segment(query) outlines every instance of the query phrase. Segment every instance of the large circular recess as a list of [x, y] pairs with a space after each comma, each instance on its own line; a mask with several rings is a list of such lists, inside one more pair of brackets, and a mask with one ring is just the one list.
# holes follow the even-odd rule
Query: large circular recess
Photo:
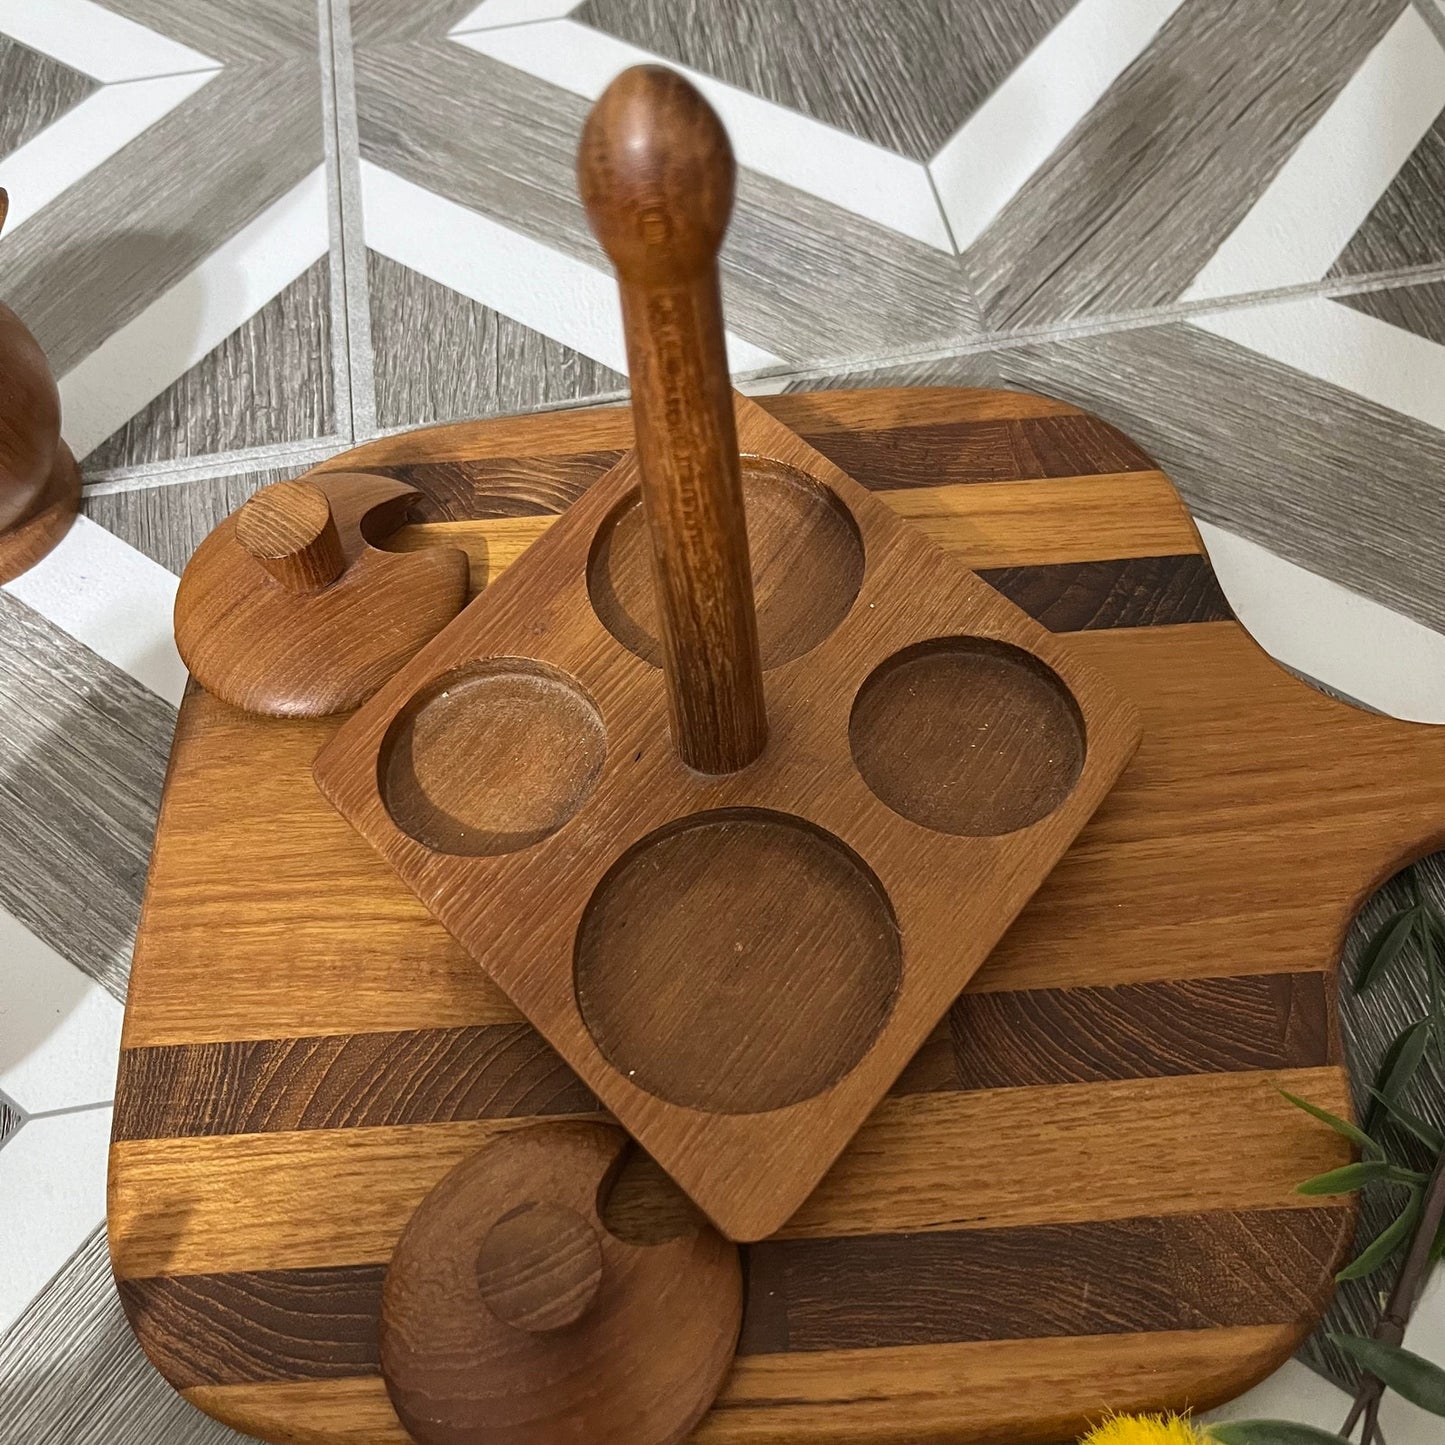
[[814, 1096], [847, 1074], [867, 1052], [889, 1015], [901, 974], [901, 942], [891, 906], [873, 872], [836, 838], [799, 818], [761, 810], [739, 809], [696, 814], [652, 833], [624, 854], [599, 884], [585, 911], [576, 942], [574, 984], [582, 1018], [605, 1057], [634, 1084], [673, 1103], [711, 1112], [752, 1113], [776, 1109]]

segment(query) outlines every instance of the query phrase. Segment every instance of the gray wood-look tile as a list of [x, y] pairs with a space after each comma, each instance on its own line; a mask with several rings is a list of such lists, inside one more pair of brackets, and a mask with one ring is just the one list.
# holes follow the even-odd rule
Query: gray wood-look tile
[[371, 251], [368, 263], [377, 418], [382, 427], [515, 413], [551, 403], [578, 401], [627, 389], [627, 379], [598, 362]]
[[329, 260], [324, 257], [255, 314], [156, 399], [82, 459], [86, 472], [328, 435], [336, 429], [331, 358]]
[[186, 101], [0, 241], [4, 297], [36, 335], [58, 376], [65, 373], [322, 162], [321, 110], [318, 68], [314, 53], [305, 58], [226, 66]]
[[309, 60], [315, 65], [318, 41], [318, 7], [303, 0], [249, 0], [237, 5], [234, 0], [189, 0], [182, 6], [171, 0], [106, 0], [106, 6], [233, 68], [248, 62], [270, 63], [279, 60]]
[[[432, 38], [430, 27], [422, 39], [357, 45], [355, 61], [360, 148], [363, 158], [603, 269], [607, 265], [588, 228], [575, 191], [575, 151], [588, 102], [453, 43]], [[737, 204], [721, 263], [729, 325], [736, 333], [790, 359], [864, 355], [978, 335], [978, 312], [957, 260], [770, 179], [745, 171], [739, 175]], [[366, 31], [376, 37], [387, 17], [373, 7]], [[440, 25], [453, 8], [432, 2]], [[403, 32], [413, 34], [415, 16]]]
[[1331, 267], [1330, 278], [1347, 277], [1445, 262], [1445, 115], [1441, 116], [1424, 136], [1379, 201]]
[[206, 534], [262, 486], [297, 475], [304, 468], [266, 469], [187, 482], [166, 484], [85, 496], [82, 509], [93, 520], [178, 575]]
[[1070, 8], [1075, 0], [1011, 0], [1006, 4], [980, 4], [973, 0], [855, 0], [843, 6], [832, 0], [715, 0], [706, 6], [680, 5], [670, 0], [588, 0], [572, 17], [670, 59], [917, 159], [926, 161]]
[[1437, 281], [1409, 286], [1363, 292], [1335, 297], [1336, 301], [1441, 345], [1445, 345], [1445, 282]]
[[1088, 315], [1111, 315], [1165, 305], [1175, 300], [1244, 215], [1403, 8], [1407, 0], [1276, 0], [1262, 7], [1251, 0], [1189, 0], [964, 256], [988, 321], [997, 329], [1042, 325]]
[[0, 157], [7, 156], [93, 92], [98, 84], [94, 79], [70, 68], [52, 57], [32, 50], [7, 36], [0, 36], [0, 93], [5, 99], [0, 111]]
[[1445, 473], [1445, 435], [1433, 427], [1179, 321], [1076, 338], [1027, 344], [805, 383], [810, 388], [833, 384], [970, 384], [1012, 386], [1062, 397], [1090, 409], [1125, 430], [1166, 469], [1195, 515], [1239, 533], [1296, 562], [1439, 630], [1445, 630], [1445, 569], [1440, 566], [1439, 538], [1445, 535], [1445, 493], [1436, 480]]
[[0, 903], [33, 933], [121, 999], [124, 991], [175, 715], [174, 708], [9, 595], [0, 593], [0, 846]]
[[122, 1311], [110, 1271], [104, 1230], [97, 1231], [0, 1340], [0, 1424], [16, 1433], [3, 1438], [24, 1445], [245, 1445], [246, 1439], [198, 1411], [173, 1391], [142, 1353]]

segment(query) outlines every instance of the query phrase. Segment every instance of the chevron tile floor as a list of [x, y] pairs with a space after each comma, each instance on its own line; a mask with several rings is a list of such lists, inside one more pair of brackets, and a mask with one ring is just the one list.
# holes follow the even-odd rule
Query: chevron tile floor
[[[1445, 9], [1428, 0], [414, 0], [0, 0], [0, 177], [12, 204], [0, 251], [0, 292], [39, 337], [61, 382], [66, 432], [86, 474], [85, 516], [50, 559], [0, 592], [0, 1437], [24, 1445], [186, 1445], [235, 1437], [170, 1394], [133, 1345], [109, 1283], [104, 1244], [105, 1157], [121, 1004], [182, 671], [169, 634], [176, 577], [198, 540], [254, 489], [379, 432], [440, 420], [617, 399], [627, 390], [613, 285], [574, 196], [573, 153], [586, 107], [619, 68], [652, 56], [689, 72], [728, 121], [742, 168], [724, 270], [731, 366], [752, 392], [902, 380], [1000, 384], [1046, 391], [1092, 408], [1145, 444], [1185, 492], [1234, 607], [1268, 651], [1329, 689], [1400, 716], [1445, 723]], [[1335, 1360], [1315, 1342], [1240, 1409], [1338, 1424]], [[1394, 984], [1346, 1019], [1361, 1074], [1416, 1001]], [[1445, 1288], [1437, 1279], [1410, 1343], [1445, 1360]], [[1384, 1422], [1393, 1445], [1423, 1445], [1432, 1427], [1404, 1406]], [[1364, 1287], [1343, 1293], [1335, 1320], [1364, 1318]], [[1349, 947], [1389, 904], [1388, 890], [1369, 905]], [[1445, 1076], [1429, 1080], [1444, 1116]]]

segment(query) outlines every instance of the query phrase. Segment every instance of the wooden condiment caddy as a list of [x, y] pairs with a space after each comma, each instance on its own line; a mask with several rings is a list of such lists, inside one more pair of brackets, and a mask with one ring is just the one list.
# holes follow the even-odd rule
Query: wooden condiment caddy
[[638, 444], [506, 573], [384, 686], [319, 753], [314, 776], [323, 791], [728, 1238], [754, 1241], [774, 1232], [802, 1203], [1092, 814], [1131, 757], [1141, 735], [1136, 710], [1063, 643], [871, 497], [844, 472], [727, 385], [716, 259], [731, 204], [734, 162], [718, 120], [681, 76], [646, 66], [620, 76], [588, 119], [578, 169], [591, 219], [620, 276]]

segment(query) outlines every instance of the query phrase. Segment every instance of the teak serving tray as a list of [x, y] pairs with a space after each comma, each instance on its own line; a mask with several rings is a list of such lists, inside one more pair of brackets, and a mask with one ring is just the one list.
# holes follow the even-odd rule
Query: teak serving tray
[[1105, 796], [1138, 744], [1138, 713], [1095, 669], [751, 401], [736, 397], [738, 435], [755, 501], [749, 533], [766, 593], [768, 746], [752, 766], [718, 777], [690, 771], [670, 744], [665, 678], [649, 656], [651, 579], [634, 452], [623, 458], [498, 582], [449, 625], [343, 727], [316, 759], [316, 782], [651, 1155], [731, 1239], [761, 1240], [796, 1211]]
[[[1142, 708], [1145, 740], [1117, 786], [820, 1187], [774, 1239], [743, 1250], [748, 1297], [738, 1362], [695, 1439], [708, 1445], [1059, 1441], [1108, 1408], [1206, 1406], [1246, 1388], [1290, 1355], [1318, 1317], [1354, 1226], [1350, 1204], [1296, 1195], [1297, 1180], [1345, 1161], [1344, 1143], [1278, 1098], [1277, 1084], [1338, 1111], [1349, 1108], [1334, 1016], [1335, 970], [1344, 932], [1358, 904], [1393, 868], [1445, 842], [1445, 731], [1374, 716], [1317, 694], [1270, 662], [1229, 615], [1191, 522], [1166, 478], [1120, 433], [1064, 404], [1018, 394], [917, 389], [767, 398], [758, 403], [1056, 633]], [[597, 1117], [597, 1101], [309, 781], [313, 758], [339, 722], [255, 718], [192, 690], [182, 707], [132, 972], [115, 1109], [108, 1238], [124, 1304], [148, 1356], [189, 1400], [237, 1428], [273, 1441], [405, 1445], [378, 1371], [377, 1321], [383, 1272], [404, 1226], [435, 1182], [490, 1137], [538, 1118]], [[327, 465], [391, 475], [425, 493], [427, 523], [400, 532], [390, 546], [465, 545], [477, 588], [496, 576], [632, 444], [625, 408], [451, 426], [372, 442]]]

